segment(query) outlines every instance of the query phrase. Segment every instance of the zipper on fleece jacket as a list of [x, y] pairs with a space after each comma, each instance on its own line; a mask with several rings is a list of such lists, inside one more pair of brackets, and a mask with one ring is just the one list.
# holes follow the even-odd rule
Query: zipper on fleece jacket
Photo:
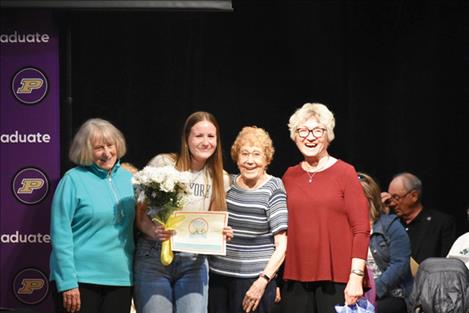
[[112, 194], [113, 194], [115, 200], [117, 211], [118, 209], [116, 220], [117, 223], [121, 223], [123, 220], [125, 215], [123, 210], [119, 204], [119, 199], [118, 194], [112, 180], [112, 176], [110, 172], [109, 172], [107, 177], [108, 183], [109, 186]]

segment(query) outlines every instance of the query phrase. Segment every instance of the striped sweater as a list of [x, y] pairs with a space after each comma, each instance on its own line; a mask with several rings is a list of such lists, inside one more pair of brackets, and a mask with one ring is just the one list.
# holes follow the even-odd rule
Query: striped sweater
[[233, 228], [234, 236], [232, 240], [227, 243], [226, 256], [210, 256], [210, 270], [215, 273], [221, 275], [242, 278], [256, 277], [262, 272], [275, 249], [274, 240], [274, 234], [287, 229], [288, 215], [286, 204], [286, 193], [281, 179], [271, 176], [264, 184], [253, 190], [246, 190], [237, 185], [236, 180], [237, 176], [233, 175], [231, 188], [227, 193], [227, 204], [229, 216], [227, 224]]

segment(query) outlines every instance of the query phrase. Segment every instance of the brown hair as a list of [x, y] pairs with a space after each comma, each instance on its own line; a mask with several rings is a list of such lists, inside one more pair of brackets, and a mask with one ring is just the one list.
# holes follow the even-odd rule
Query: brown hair
[[368, 200], [369, 204], [369, 214], [370, 218], [373, 223], [381, 216], [381, 214], [385, 213], [385, 209], [383, 204], [381, 200], [381, 190], [377, 182], [370, 176], [364, 173], [358, 172], [358, 178], [362, 186], [364, 193]]
[[183, 171], [190, 170], [192, 156], [189, 149], [188, 140], [192, 127], [199, 122], [203, 121], [207, 121], [213, 124], [216, 128], [217, 144], [215, 151], [207, 160], [206, 165], [213, 182], [213, 189], [210, 210], [221, 211], [226, 210], [225, 192], [223, 174], [223, 162], [220, 129], [219, 125], [215, 117], [211, 113], [200, 111], [191, 114], [186, 120], [182, 131], [180, 152], [176, 159], [176, 169]]

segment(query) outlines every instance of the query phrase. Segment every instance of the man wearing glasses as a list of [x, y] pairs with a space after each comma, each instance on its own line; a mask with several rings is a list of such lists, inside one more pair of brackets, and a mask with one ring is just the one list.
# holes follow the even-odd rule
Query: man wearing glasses
[[421, 201], [422, 189], [422, 184], [419, 178], [410, 173], [400, 173], [393, 178], [389, 185], [388, 192], [383, 192], [381, 196], [385, 205], [399, 217], [407, 232], [411, 243], [412, 257], [417, 263], [421, 263], [425, 259], [431, 257], [446, 257], [447, 254], [456, 238], [456, 226], [453, 217], [447, 214], [431, 209], [424, 209]]

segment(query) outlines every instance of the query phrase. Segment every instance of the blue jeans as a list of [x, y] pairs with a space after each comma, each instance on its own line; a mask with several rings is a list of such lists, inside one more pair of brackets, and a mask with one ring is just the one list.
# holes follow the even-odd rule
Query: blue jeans
[[206, 257], [202, 255], [175, 252], [173, 262], [168, 266], [162, 265], [160, 260], [161, 246], [161, 242], [139, 238], [134, 263], [134, 279], [135, 301], [138, 313], [207, 313], [208, 289], [208, 265]]

